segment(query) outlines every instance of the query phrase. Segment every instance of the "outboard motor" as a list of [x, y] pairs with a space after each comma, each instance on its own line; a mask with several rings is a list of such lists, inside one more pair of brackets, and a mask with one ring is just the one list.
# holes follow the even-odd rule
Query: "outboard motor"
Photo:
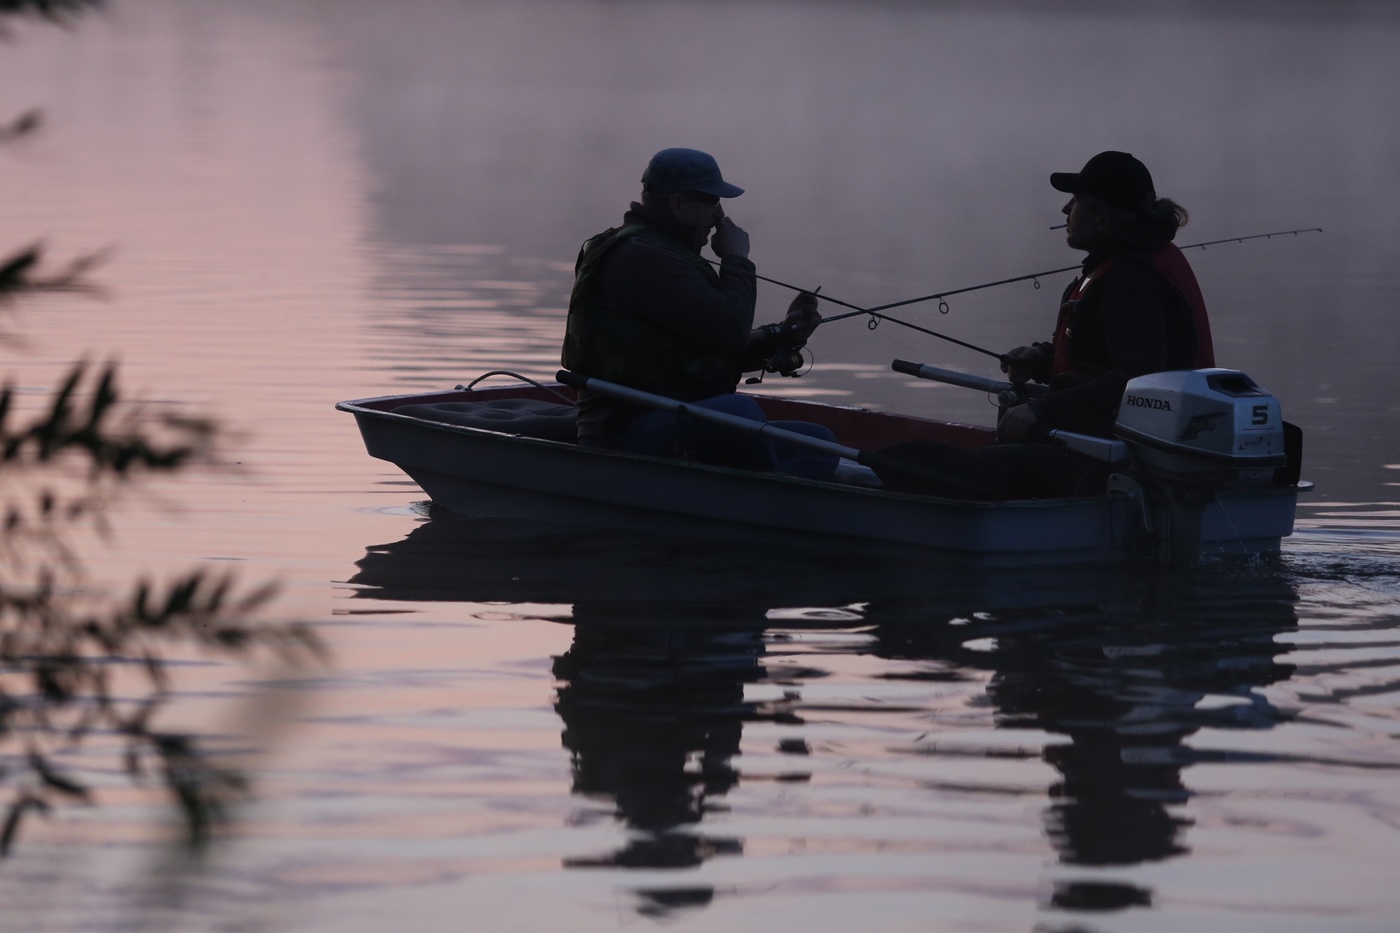
[[1110, 478], [1109, 489], [1140, 503], [1143, 529], [1155, 543], [1160, 560], [1191, 564], [1200, 554], [1208, 509], [1219, 511], [1218, 495], [1226, 490], [1268, 486], [1287, 461], [1284, 424], [1278, 400], [1242, 372], [1224, 369], [1160, 372], [1128, 381], [1113, 430], [1128, 449], [1125, 460], [1130, 470]]
[[1221, 369], [1161, 372], [1128, 381], [1115, 425], [1115, 433], [1129, 444], [1141, 473], [1153, 479], [1191, 485], [1202, 484], [1220, 488], [1268, 485], [1277, 469], [1286, 464], [1284, 425], [1278, 400], [1241, 371]]

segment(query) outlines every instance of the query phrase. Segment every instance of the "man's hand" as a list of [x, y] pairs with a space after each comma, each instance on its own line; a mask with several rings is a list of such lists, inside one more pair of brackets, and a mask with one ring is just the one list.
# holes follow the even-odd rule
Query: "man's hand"
[[730, 257], [747, 258], [749, 253], [750, 245], [749, 234], [726, 216], [720, 218], [713, 234], [710, 239], [710, 245], [715, 254], [722, 259]]
[[1033, 377], [1034, 370], [1048, 362], [1047, 355], [1043, 349], [1033, 346], [1022, 346], [1007, 352], [1001, 363], [1001, 371], [1008, 374], [1010, 381], [1017, 386], [1022, 385]]
[[1000, 441], [1007, 442], [1014, 442], [1026, 440], [1030, 429], [1038, 423], [1038, 419], [1028, 404], [1021, 404], [1008, 409], [999, 420], [997, 427], [997, 436]]
[[784, 320], [784, 325], [790, 328], [795, 336], [800, 342], [805, 343], [821, 322], [821, 316], [818, 310], [818, 300], [815, 293], [801, 292], [792, 300]]

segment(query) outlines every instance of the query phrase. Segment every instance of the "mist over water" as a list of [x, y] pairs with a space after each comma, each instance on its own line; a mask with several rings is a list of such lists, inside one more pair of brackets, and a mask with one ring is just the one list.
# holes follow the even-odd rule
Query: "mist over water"
[[[125, 0], [65, 31], [26, 25], [0, 51], [0, 115], [43, 106], [45, 132], [0, 152], [11, 182], [0, 199], [5, 248], [44, 238], [56, 260], [111, 245], [103, 301], [43, 300], [14, 321], [31, 343], [6, 359], [27, 397], [39, 397], [72, 358], [116, 356], [139, 395], [215, 413], [239, 433], [241, 471], [189, 479], [169, 492], [179, 512], [133, 509], [116, 517], [117, 544], [96, 559], [94, 583], [206, 561], [283, 582], [282, 612], [317, 622], [337, 656], [294, 730], [269, 754], [238, 839], [174, 898], [151, 896], [152, 804], [113, 778], [102, 805], [33, 825], [0, 875], [3, 898], [28, 929], [327, 929], [611, 929], [639, 924], [701, 929], [1380, 930], [1393, 927], [1400, 799], [1395, 788], [1400, 455], [1394, 310], [1400, 290], [1400, 122], [1400, 17], [1388, 3], [551, 2]], [[1280, 559], [1178, 572], [1081, 570], [984, 576], [927, 563], [469, 520], [430, 509], [407, 477], [368, 456], [336, 400], [452, 386], [496, 367], [547, 378], [556, 370], [573, 261], [582, 239], [618, 222], [653, 151], [675, 145], [708, 149], [746, 194], [725, 208], [752, 236], [759, 273], [866, 306], [1073, 264], [1049, 172], [1075, 170], [1102, 148], [1133, 151], [1192, 216], [1179, 244], [1319, 226], [1319, 232], [1189, 252], [1211, 309], [1218, 359], [1268, 387], [1307, 436], [1304, 476], [1317, 484]], [[812, 372], [762, 390], [987, 424], [995, 410], [979, 395], [890, 373], [895, 356], [992, 376], [985, 357], [886, 323], [871, 332], [858, 317], [817, 331]], [[896, 315], [996, 351], [1047, 336], [1067, 273], [906, 308]], [[176, 714], [219, 730], [222, 705], [251, 689], [233, 668], [190, 662]], [[763, 285], [759, 319], [777, 319], [792, 293]]]
[[[1314, 226], [1325, 232], [1191, 253], [1213, 314], [1222, 365], [1245, 369], [1282, 397], [1288, 417], [1330, 438], [1316, 465], [1331, 474], [1334, 454], [1357, 458], [1397, 438], [1387, 392], [1396, 332], [1379, 321], [1400, 235], [1385, 176], [1400, 147], [1400, 129], [1387, 115], [1397, 81], [1395, 17], [1376, 5], [1242, 5], [1227, 16], [1180, 4], [1142, 6], [1136, 13], [1104, 5], [776, 4], [650, 6], [535, 3], [475, 6], [468, 17], [453, 3], [423, 1], [400, 28], [400, 8], [338, 17], [324, 25], [332, 59], [351, 72], [347, 108], [377, 183], [368, 217], [374, 241], [428, 248], [486, 243], [557, 266], [553, 312], [567, 301], [568, 265], [583, 238], [619, 220], [650, 152], [675, 144], [715, 151], [727, 173], [749, 189], [728, 211], [753, 234], [760, 272], [865, 307], [1076, 263], [1053, 231], [1063, 199], [1047, 185], [1048, 172], [1074, 170], [1100, 148], [1132, 150], [1153, 169], [1159, 191], [1193, 212], [1180, 244]], [[835, 325], [812, 345], [820, 366], [802, 383], [782, 386], [891, 407], [909, 407], [910, 382], [882, 371], [898, 355], [985, 372], [985, 358], [892, 325], [871, 336], [857, 319]], [[997, 350], [1045, 336], [1065, 273], [1036, 290], [1027, 283], [955, 298], [943, 317], [932, 303], [903, 309], [910, 320]], [[981, 399], [938, 396], [925, 411], [986, 421]], [[760, 314], [779, 315], [791, 293], [768, 285]], [[1366, 442], [1336, 423], [1354, 417], [1374, 432]], [[1353, 483], [1346, 470], [1326, 484], [1333, 493]], [[451, 264], [468, 280], [480, 274], [469, 265]]]

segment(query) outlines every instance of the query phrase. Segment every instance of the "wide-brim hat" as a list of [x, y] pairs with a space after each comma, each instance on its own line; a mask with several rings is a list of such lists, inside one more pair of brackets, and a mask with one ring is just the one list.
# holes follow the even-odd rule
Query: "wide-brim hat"
[[724, 181], [715, 159], [707, 153], [698, 150], [682, 148], [669, 148], [656, 153], [650, 161], [642, 177], [642, 182], [646, 190], [661, 194], [678, 193], [691, 191], [703, 193], [723, 198], [734, 198], [744, 193], [744, 189]]
[[1127, 152], [1106, 151], [1093, 156], [1078, 173], [1051, 173], [1050, 180], [1052, 187], [1060, 191], [1076, 195], [1089, 194], [1123, 210], [1138, 212], [1148, 209], [1156, 200], [1154, 183], [1146, 166]]

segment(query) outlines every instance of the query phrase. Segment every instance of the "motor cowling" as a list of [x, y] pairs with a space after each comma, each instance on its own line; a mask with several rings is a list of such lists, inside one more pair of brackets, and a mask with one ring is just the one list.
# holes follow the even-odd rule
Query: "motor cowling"
[[1284, 428], [1279, 401], [1242, 372], [1223, 368], [1155, 373], [1128, 381], [1115, 425], [1115, 434], [1131, 446], [1136, 464], [1149, 476], [1174, 482], [1243, 486], [1266, 485], [1272, 480], [1276, 469], [1286, 464]]

